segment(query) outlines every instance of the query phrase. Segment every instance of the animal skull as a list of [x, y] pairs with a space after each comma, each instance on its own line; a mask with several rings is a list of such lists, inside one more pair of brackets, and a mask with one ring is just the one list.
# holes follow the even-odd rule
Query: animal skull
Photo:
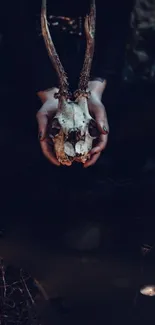
[[85, 163], [88, 158], [89, 160], [89, 153], [92, 147], [93, 140], [99, 135], [96, 124], [95, 120], [93, 120], [89, 113], [88, 108], [87, 99], [83, 97], [79, 99], [74, 102], [64, 100], [61, 104], [61, 108], [58, 112], [49, 126], [48, 132], [49, 136], [53, 141], [56, 155], [59, 162], [64, 165], [70, 166], [74, 160], [75, 161]]
[[95, 0], [92, 0], [90, 13], [85, 20], [85, 31], [87, 42], [84, 64], [80, 77], [78, 88], [74, 95], [75, 100], [71, 102], [68, 87], [68, 83], [66, 74], [58, 56], [49, 31], [46, 15], [46, 0], [42, 0], [42, 8], [41, 19], [42, 33], [49, 56], [56, 70], [59, 81], [59, 92], [54, 96], [58, 98], [59, 104], [58, 111], [53, 120], [49, 122], [48, 131], [48, 137], [53, 140], [56, 157], [61, 164], [70, 166], [74, 160], [75, 161], [85, 163], [88, 158], [89, 160], [89, 153], [92, 148], [93, 140], [99, 136], [99, 133], [96, 122], [92, 118], [89, 113], [88, 106], [88, 99], [89, 95], [88, 86], [90, 72], [94, 51], [95, 20], [96, 16]]

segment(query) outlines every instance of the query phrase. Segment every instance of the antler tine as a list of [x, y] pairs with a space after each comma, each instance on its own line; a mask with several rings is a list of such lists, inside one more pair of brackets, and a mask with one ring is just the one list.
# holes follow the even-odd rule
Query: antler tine
[[59, 57], [57, 53], [49, 31], [47, 19], [47, 13], [46, 4], [46, 0], [42, 0], [41, 20], [41, 23], [42, 33], [46, 47], [48, 52], [49, 58], [50, 58], [55, 69], [57, 73], [59, 82], [59, 93], [54, 96], [58, 98], [62, 96], [68, 99], [69, 95], [68, 86], [69, 86], [66, 73], [60, 61]]
[[88, 84], [90, 76], [90, 71], [91, 69], [94, 52], [95, 42], [95, 33], [96, 13], [96, 9], [95, 0], [91, 0], [91, 3], [90, 14], [86, 16], [85, 21], [85, 30], [86, 40], [87, 42], [85, 55], [83, 67], [80, 76], [80, 81], [79, 79], [78, 89], [75, 93], [75, 97], [77, 97], [80, 95], [84, 95], [82, 96], [88, 97], [89, 93], [87, 92]]

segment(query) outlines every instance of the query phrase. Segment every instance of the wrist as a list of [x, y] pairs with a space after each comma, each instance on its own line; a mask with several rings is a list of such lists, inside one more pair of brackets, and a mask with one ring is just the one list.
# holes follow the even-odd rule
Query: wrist
[[99, 78], [96, 78], [96, 79], [89, 81], [88, 87], [91, 92], [92, 96], [94, 96], [96, 99], [101, 100], [102, 98], [103, 93], [106, 87], [107, 81], [103, 79]]

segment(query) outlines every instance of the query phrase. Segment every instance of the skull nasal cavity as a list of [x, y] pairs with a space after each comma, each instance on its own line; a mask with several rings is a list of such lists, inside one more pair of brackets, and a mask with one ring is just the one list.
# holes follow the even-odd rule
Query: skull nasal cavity
[[68, 137], [68, 141], [72, 143], [75, 143], [80, 140], [80, 132], [78, 131], [70, 131]]

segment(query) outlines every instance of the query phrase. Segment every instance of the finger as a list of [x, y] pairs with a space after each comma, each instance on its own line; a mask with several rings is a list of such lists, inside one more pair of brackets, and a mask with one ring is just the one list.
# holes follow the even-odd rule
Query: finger
[[106, 125], [105, 121], [98, 121], [96, 120], [97, 125], [98, 129], [101, 134], [106, 135], [109, 133], [108, 127], [106, 127]]
[[102, 152], [105, 148], [107, 144], [108, 138], [107, 136], [103, 135], [101, 135], [99, 139], [99, 141], [96, 145], [91, 151], [90, 153], [91, 155], [96, 154]]
[[108, 134], [109, 132], [109, 125], [108, 127], [107, 117], [104, 109], [103, 108], [105, 107], [99, 107], [99, 105], [95, 111], [95, 118], [98, 128], [102, 135], [103, 134]]
[[46, 131], [48, 122], [48, 118], [47, 115], [40, 112], [38, 112], [36, 117], [37, 119], [39, 130], [39, 137], [41, 141], [45, 139], [46, 135]]
[[108, 134], [109, 132], [109, 128], [108, 123], [106, 118], [99, 118], [98, 114], [97, 116], [96, 114], [95, 118], [99, 132], [104, 135]]
[[90, 159], [91, 160], [89, 160], [84, 164], [84, 168], [90, 167], [90, 166], [94, 165], [100, 156], [101, 153], [97, 153], [93, 155], [92, 155]]
[[51, 151], [49, 146], [46, 140], [44, 140], [40, 142], [41, 148], [43, 152], [43, 153], [48, 160], [53, 164], [57, 166], [60, 166], [60, 164], [56, 157], [54, 155]]

